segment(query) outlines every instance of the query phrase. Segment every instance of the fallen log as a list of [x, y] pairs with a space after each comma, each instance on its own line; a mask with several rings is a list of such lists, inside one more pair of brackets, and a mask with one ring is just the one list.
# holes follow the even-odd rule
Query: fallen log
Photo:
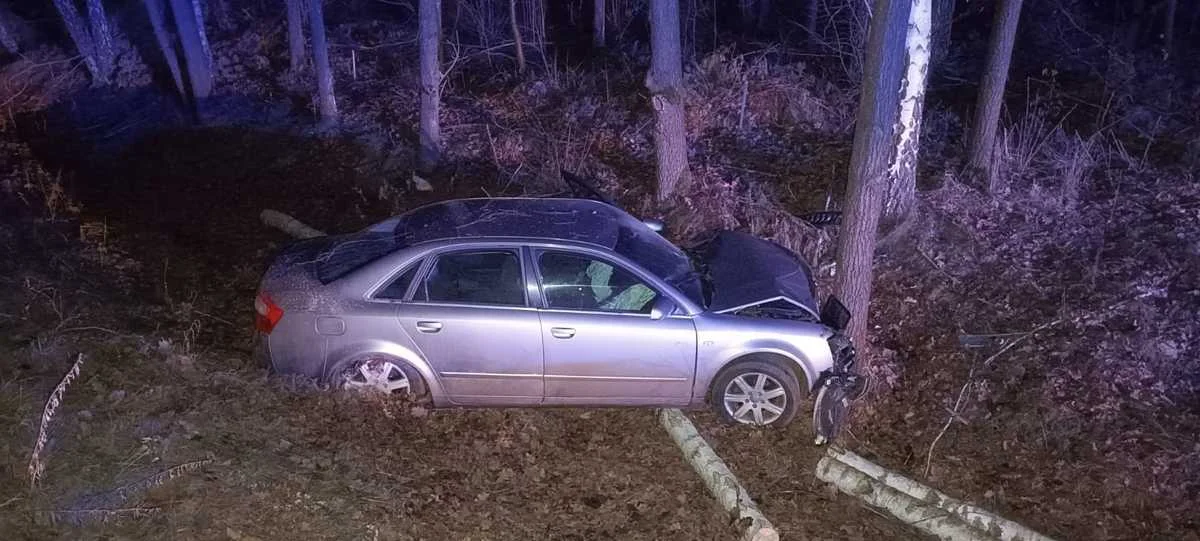
[[659, 415], [660, 423], [681, 450], [685, 458], [699, 475], [708, 489], [725, 511], [729, 513], [736, 524], [747, 524], [742, 536], [743, 541], [779, 541], [779, 533], [757, 507], [746, 490], [698, 432], [695, 427], [679, 409], [661, 409]]
[[326, 234], [301, 222], [287, 214], [277, 211], [269, 209], [265, 209], [260, 214], [260, 219], [265, 225], [276, 228], [289, 235], [298, 239], [306, 239], [325, 236]]
[[836, 486], [841, 492], [860, 498], [869, 504], [886, 510], [899, 519], [921, 530], [948, 541], [1052, 541], [1050, 538], [980, 507], [966, 503], [902, 475], [890, 471], [847, 450], [830, 448], [818, 464], [816, 472], [817, 477]]

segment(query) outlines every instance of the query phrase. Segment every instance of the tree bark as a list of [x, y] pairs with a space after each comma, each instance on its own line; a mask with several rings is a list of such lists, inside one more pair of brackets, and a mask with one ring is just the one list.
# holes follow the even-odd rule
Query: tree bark
[[281, 231], [297, 239], [306, 239], [327, 236], [325, 233], [310, 226], [285, 213], [269, 209], [263, 209], [260, 214], [260, 219], [263, 224]]
[[97, 67], [104, 82], [107, 83], [111, 77], [114, 69], [114, 54], [112, 34], [104, 7], [101, 0], [87, 0], [86, 5], [88, 13], [88, 19]]
[[516, 4], [517, 0], [509, 0], [509, 10], [511, 26], [514, 41], [515, 53], [518, 65], [518, 73], [524, 74], [526, 69], [526, 61], [522, 36], [517, 16], [517, 9]]
[[817, 43], [817, 25], [820, 2], [824, 0], [807, 0], [804, 24], [804, 29], [806, 32], [806, 37], [809, 44], [813, 44]]
[[204, 9], [203, 0], [192, 0], [192, 6], [194, 18], [196, 22], [196, 31], [200, 42], [202, 58], [204, 62], [205, 68], [211, 75], [213, 67], [213, 60], [212, 53], [206, 30], [206, 19]]
[[1022, 0], [998, 0], [995, 21], [990, 42], [988, 56], [979, 95], [974, 122], [971, 128], [969, 159], [968, 167], [975, 174], [982, 176], [988, 191], [993, 193], [998, 187], [998, 171], [994, 170], [995, 137], [997, 130], [1022, 4]]
[[931, 13], [931, 0], [911, 0], [911, 8], [905, 42], [907, 68], [901, 84], [901, 97], [897, 139], [888, 174], [888, 188], [883, 205], [883, 221], [889, 225], [893, 225], [907, 218], [913, 206], [916, 190], [916, 176], [919, 157], [920, 136], [927, 79], [930, 61]]
[[421, 92], [420, 101], [420, 124], [418, 168], [423, 173], [430, 173], [440, 161], [441, 145], [440, 120], [440, 94], [442, 78], [439, 55], [439, 49], [441, 29], [441, 0], [420, 0], [419, 11], [419, 33], [420, 77]]
[[857, 116], [842, 225], [839, 234], [837, 293], [852, 315], [847, 331], [860, 349], [866, 349], [870, 299], [872, 292], [873, 262], [879, 218], [887, 180], [889, 159], [896, 146], [896, 127], [899, 111], [900, 82], [905, 70], [905, 43], [912, 0], [875, 0], [869, 33], [864, 70], [864, 83]]
[[605, 26], [606, 20], [606, 4], [605, 0], [593, 0], [593, 47], [596, 49], [603, 49], [606, 45], [606, 30]]
[[107, 77], [100, 68], [92, 39], [91, 32], [87, 23], [76, 8], [73, 0], [52, 0], [62, 18], [68, 34], [76, 46], [78, 52], [83, 58], [85, 66], [92, 78], [94, 84], [103, 85], [107, 83]]
[[679, 409], [664, 409], [659, 412], [660, 424], [667, 432], [725, 512], [732, 516], [732, 521], [745, 527], [741, 539], [745, 541], [779, 541], [779, 533], [758, 508], [744, 487], [702, 437], [688, 418]]
[[164, 7], [161, 0], [143, 0], [157, 43], [163, 55], [166, 64], [180, 96], [186, 99], [189, 94], [184, 83], [176, 49], [166, 28]]
[[312, 48], [318, 91], [318, 106], [321, 124], [326, 126], [336, 124], [338, 117], [338, 111], [334, 91], [333, 76], [329, 60], [323, 13], [323, 0], [309, 0], [310, 13], [309, 17], [312, 36]]
[[830, 448], [818, 464], [816, 474], [818, 478], [832, 484], [844, 493], [860, 498], [872, 505], [884, 509], [905, 522], [941, 539], [993, 541], [1053, 541], [1047, 537], [1022, 525], [977, 506], [969, 504], [894, 472], [890, 471], [847, 450]]
[[306, 60], [305, 40], [303, 27], [304, 13], [304, 0], [285, 0], [288, 31], [289, 57], [290, 62], [289, 67], [290, 71], [293, 76], [299, 73], [304, 67]]
[[194, 10], [189, 0], [170, 0], [190, 83], [193, 98], [197, 100], [207, 98], [212, 92], [212, 79], [209, 67], [210, 63], [205, 59], [204, 50], [199, 33], [200, 29], [195, 18]]
[[931, 56], [930, 63], [936, 67], [945, 59], [949, 52], [955, 12], [956, 0], [934, 0], [933, 5], [931, 46], [930, 44]]
[[666, 201], [690, 181], [687, 157], [687, 138], [685, 120], [678, 0], [650, 0], [652, 62], [646, 81], [656, 118], [655, 140], [658, 181], [657, 197], [659, 201]]

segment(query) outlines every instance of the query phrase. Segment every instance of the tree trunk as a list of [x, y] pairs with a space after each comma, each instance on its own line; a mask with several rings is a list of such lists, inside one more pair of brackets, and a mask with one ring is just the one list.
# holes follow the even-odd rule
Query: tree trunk
[[975, 174], [982, 176], [990, 193], [998, 188], [998, 172], [994, 168], [995, 137], [1002, 105], [1022, 4], [1022, 0], [998, 0], [995, 22], [992, 30], [987, 61], [979, 94], [974, 121], [971, 130], [969, 158], [969, 169]]
[[88, 18], [97, 67], [104, 82], [108, 83], [114, 69], [114, 53], [112, 35], [106, 13], [101, 0], [87, 0], [86, 5], [88, 13]]
[[593, 0], [593, 47], [597, 49], [603, 49], [606, 45], [606, 30], [605, 25], [606, 21], [605, 0]]
[[321, 124], [328, 126], [337, 122], [338, 112], [334, 91], [332, 70], [330, 66], [323, 13], [323, 0], [309, 0], [310, 12], [309, 16], [312, 38], [312, 48], [318, 91], [318, 106]]
[[823, 0], [807, 0], [805, 15], [804, 28], [806, 32], [806, 37], [809, 44], [815, 44], [817, 41], [817, 28], [818, 16], [820, 4]]
[[930, 57], [931, 15], [931, 0], [911, 0], [911, 8], [905, 44], [907, 63], [907, 69], [901, 84], [902, 89], [896, 146], [889, 169], [888, 189], [883, 204], [883, 221], [889, 225], [897, 224], [909, 216], [915, 199], [916, 176], [918, 163], [921, 125]]
[[954, 19], [956, 0], [934, 0], [933, 5], [931, 47], [931, 58], [930, 63], [935, 67], [941, 64], [949, 52]]
[[13, 22], [18, 17], [6, 8], [0, 5], [0, 45], [8, 54], [17, 54], [19, 51], [19, 45], [13, 30]]
[[178, 60], [178, 55], [166, 26], [164, 7], [161, 0], [143, 0], [158, 45], [180, 96], [186, 100], [188, 93], [184, 83], [180, 66]]
[[191, 87], [192, 97], [197, 100], [206, 98], [211, 94], [212, 88], [211, 72], [208, 67], [209, 63], [205, 58], [204, 51], [193, 9], [190, 0], [170, 0]]
[[511, 28], [515, 45], [515, 52], [518, 65], [518, 73], [524, 74], [526, 67], [526, 61], [524, 51], [523, 41], [517, 16], [516, 0], [509, 0], [509, 11], [511, 24]]
[[932, 488], [884, 468], [849, 451], [831, 447], [817, 465], [816, 472], [818, 479], [832, 484], [844, 493], [861, 499], [873, 506], [884, 509], [900, 520], [940, 539], [956, 541], [1053, 541], [1046, 536], [980, 507], [960, 501]]
[[757, 27], [760, 29], [766, 28], [767, 24], [768, 24], [771, 11], [771, 0], [758, 0], [757, 13]]
[[62, 19], [69, 35], [75, 44], [78, 52], [83, 58], [85, 66], [92, 78], [94, 84], [103, 85], [107, 83], [107, 78], [100, 68], [93, 43], [90, 29], [87, 23], [75, 7], [74, 0], [52, 0]]
[[729, 514], [733, 522], [745, 528], [740, 539], [747, 541], [779, 541], [778, 531], [761, 512], [744, 487], [698, 432], [693, 423], [679, 409], [662, 409], [659, 413], [660, 424], [667, 432], [725, 512]]
[[754, 8], [755, 0], [739, 0], [740, 20], [743, 31], [749, 32], [753, 30], [755, 25]]
[[431, 172], [440, 161], [441, 144], [440, 123], [440, 94], [442, 75], [440, 68], [439, 49], [441, 29], [441, 0], [420, 0], [419, 11], [419, 42], [421, 95], [420, 100], [420, 124], [418, 168], [423, 173]]
[[659, 201], [666, 201], [690, 181], [687, 158], [687, 137], [685, 124], [678, 0], [650, 0], [652, 62], [646, 81], [656, 118], [655, 141], [657, 161], [658, 186], [657, 197]]
[[306, 61], [305, 40], [303, 26], [305, 0], [285, 0], [288, 31], [289, 57], [290, 63], [289, 68], [293, 77], [302, 70]]
[[1170, 58], [1174, 40], [1174, 31], [1176, 19], [1177, 5], [1177, 0], [1166, 0], [1166, 9], [1164, 25], [1164, 59]]
[[192, 0], [192, 6], [194, 18], [196, 22], [196, 31], [200, 42], [202, 57], [206, 69], [211, 75], [213, 67], [213, 59], [210, 44], [207, 37], [206, 24], [206, 19], [204, 9], [203, 0]]
[[869, 32], [864, 71], [864, 83], [857, 116], [842, 225], [839, 234], [837, 270], [837, 291], [840, 298], [853, 316], [847, 330], [859, 349], [866, 349], [870, 299], [872, 291], [873, 262], [879, 218], [888, 174], [888, 161], [896, 146], [895, 126], [898, 122], [900, 81], [905, 71], [905, 43], [912, 0], [875, 0]]

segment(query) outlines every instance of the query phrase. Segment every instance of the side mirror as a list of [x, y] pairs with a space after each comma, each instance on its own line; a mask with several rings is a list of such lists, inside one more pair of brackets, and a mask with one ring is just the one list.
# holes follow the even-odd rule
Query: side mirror
[[839, 331], [844, 330], [851, 319], [851, 315], [849, 311], [837, 297], [831, 296], [823, 303], [820, 314], [821, 323], [829, 327]]
[[643, 224], [653, 231], [662, 234], [666, 227], [664, 222], [660, 220], [656, 219], [646, 219], [642, 220]]
[[659, 295], [653, 302], [650, 312], [650, 320], [661, 320], [672, 314], [676, 310], [676, 305], [672, 300], [665, 296]]

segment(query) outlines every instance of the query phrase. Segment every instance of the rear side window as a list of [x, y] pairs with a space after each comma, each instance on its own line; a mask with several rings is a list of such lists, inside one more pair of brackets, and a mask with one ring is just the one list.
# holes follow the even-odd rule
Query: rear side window
[[526, 306], [524, 280], [517, 251], [498, 251], [458, 252], [437, 257], [413, 298], [418, 301], [512, 306]]
[[405, 295], [413, 281], [420, 266], [419, 261], [403, 272], [374, 296], [376, 299], [391, 300], [403, 300]]

